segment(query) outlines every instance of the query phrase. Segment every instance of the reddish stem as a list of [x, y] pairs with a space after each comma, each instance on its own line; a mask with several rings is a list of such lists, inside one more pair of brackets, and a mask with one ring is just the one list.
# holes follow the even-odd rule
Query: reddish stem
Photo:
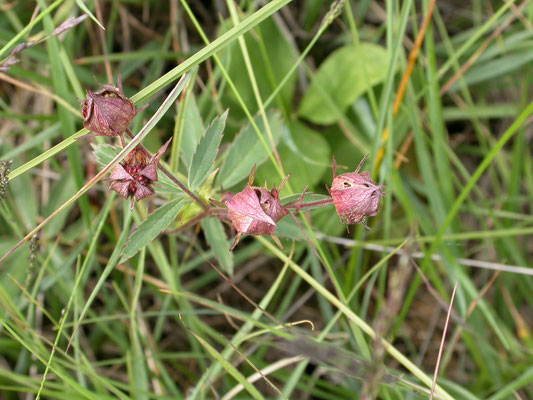
[[298, 201], [295, 201], [290, 203], [285, 206], [285, 208], [290, 209], [301, 209], [313, 207], [316, 207], [324, 205], [328, 205], [332, 203], [334, 199], [330, 198], [329, 198], [324, 200], [309, 203], [299, 204], [298, 205]]

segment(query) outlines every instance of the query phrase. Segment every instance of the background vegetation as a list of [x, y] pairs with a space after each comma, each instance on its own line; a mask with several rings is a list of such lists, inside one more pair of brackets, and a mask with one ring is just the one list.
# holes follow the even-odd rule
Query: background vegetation
[[[23, 244], [0, 263], [0, 399], [337, 399], [411, 399], [435, 397], [447, 399], [533, 399], [532, 223], [533, 5], [530, 1], [431, 1], [218, 0], [0, 1], [0, 159], [14, 162], [0, 164], [0, 258], [27, 236]], [[164, 177], [158, 193], [133, 209], [95, 177], [119, 152], [110, 139], [74, 139], [86, 134], [77, 98], [85, 98], [85, 89], [96, 90], [96, 81], [114, 83], [121, 72], [126, 93], [138, 106], [151, 103], [129, 126], [152, 152], [173, 136], [164, 164], [204, 200], [222, 200], [221, 190], [241, 191], [253, 164], [258, 164], [256, 184], [279, 184], [287, 173], [293, 173], [282, 197], [308, 191], [325, 195], [331, 182], [333, 155], [343, 172], [353, 171], [365, 153], [371, 155], [365, 167], [387, 191], [378, 215], [367, 220], [371, 230], [341, 224], [332, 205], [280, 221], [277, 233], [286, 248], [282, 251], [267, 237], [245, 237], [232, 253], [228, 251], [234, 232], [215, 218], [202, 219], [202, 209]], [[50, 35], [58, 24], [87, 12], [91, 17], [61, 35]], [[218, 152], [200, 150], [202, 137], [223, 137]], [[452, 312], [448, 309], [457, 283]]]

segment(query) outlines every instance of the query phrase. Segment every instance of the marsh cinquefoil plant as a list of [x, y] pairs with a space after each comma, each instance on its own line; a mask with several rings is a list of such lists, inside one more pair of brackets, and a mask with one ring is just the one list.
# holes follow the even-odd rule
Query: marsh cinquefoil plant
[[[275, 234], [278, 221], [290, 214], [289, 209], [281, 203], [280, 193], [290, 177], [289, 174], [278, 187], [271, 188], [254, 186], [256, 166], [251, 171], [246, 188], [238, 193], [225, 192], [223, 202], [212, 200], [214, 204], [222, 206], [222, 211], [210, 208], [201, 217], [209, 217], [216, 214], [221, 221], [230, 222], [236, 234], [231, 250], [238, 244], [242, 235], [246, 234], [256, 236], [269, 234], [281, 249], [283, 246]], [[375, 184], [368, 172], [359, 173], [368, 155], [363, 158], [354, 172], [336, 176], [336, 160], [333, 158], [333, 182], [330, 191], [332, 197], [319, 202], [303, 203], [306, 191], [302, 193], [299, 199], [291, 204], [298, 210], [328, 206], [333, 202], [341, 221], [347, 223], [362, 223], [368, 229], [364, 221], [365, 217], [377, 215], [384, 187]], [[103, 85], [98, 83], [103, 89], [97, 92], [87, 91], [87, 100], [81, 101], [84, 126], [93, 133], [83, 137], [100, 136], [113, 137], [118, 136], [123, 147], [125, 131], [131, 135], [128, 126], [137, 113], [147, 107], [136, 110], [131, 100], [125, 97], [122, 87], [121, 75], [119, 74], [118, 87], [111, 84]], [[169, 139], [155, 155], [151, 156], [142, 145], [138, 145], [112, 171], [107, 181], [111, 181], [110, 189], [116, 191], [122, 198], [130, 198], [132, 210], [135, 200], [139, 201], [155, 193], [152, 186], [157, 186], [159, 162], [171, 139]], [[180, 182], [177, 178], [170, 174], [174, 182]]]

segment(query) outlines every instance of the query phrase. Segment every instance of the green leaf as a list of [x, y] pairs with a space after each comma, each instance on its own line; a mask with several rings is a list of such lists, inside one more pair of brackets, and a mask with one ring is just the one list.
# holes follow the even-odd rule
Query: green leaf
[[111, 162], [115, 156], [119, 153], [121, 149], [117, 146], [106, 144], [90, 144], [93, 149], [93, 154], [96, 160], [101, 166], [105, 166]]
[[[251, 124], [248, 124], [235, 138], [232, 143], [226, 156], [218, 177], [218, 185], [228, 189], [246, 178], [249, 174], [253, 165], [259, 166], [267, 159], [268, 155], [266, 150], [257, 135]], [[285, 128], [282, 123], [281, 114], [277, 111], [269, 110], [267, 117], [271, 127], [276, 146]], [[258, 115], [255, 120], [260, 131], [264, 131], [265, 129], [263, 121]], [[274, 149], [268, 140], [271, 152]]]
[[339, 120], [339, 113], [345, 111], [348, 106], [354, 102], [371, 87], [384, 81], [387, 75], [389, 58], [386, 49], [380, 46], [369, 43], [361, 43], [359, 49], [353, 46], [344, 47], [334, 52], [321, 64], [299, 106], [299, 115], [317, 124], [332, 124]]
[[196, 148], [205, 130], [198, 107], [196, 103], [194, 94], [190, 94], [187, 98], [184, 105], [185, 108], [184, 113], [184, 121], [183, 134], [181, 140], [181, 157], [186, 166], [190, 166]]
[[214, 163], [223, 134], [228, 113], [228, 109], [219, 117], [215, 118], [204, 134], [199, 143], [193, 156], [189, 170], [188, 182], [191, 190], [196, 190], [202, 183], [208, 175]]
[[[308, 185], [311, 191], [313, 186], [319, 182], [326, 171], [330, 168], [331, 162], [331, 151], [328, 143], [320, 134], [298, 122], [290, 123], [288, 133], [282, 136], [282, 141], [278, 147], [278, 151], [286, 173], [291, 173], [290, 183], [293, 190], [301, 192]], [[271, 163], [267, 163], [257, 170], [256, 182], [261, 184], [266, 181], [270, 184], [273, 184], [272, 177], [277, 175], [276, 171]]]
[[130, 237], [127, 243], [121, 258], [122, 263], [137, 253], [141, 248], [145, 246], [151, 241], [158, 236], [160, 232], [168, 227], [174, 220], [183, 206], [183, 199], [179, 198], [171, 201], [158, 209], [148, 217], [145, 221], [140, 224], [138, 228]]
[[233, 275], [234, 263], [233, 253], [229, 250], [232, 243], [227, 239], [222, 223], [216, 218], [206, 218], [202, 220], [202, 226], [205, 236], [207, 242], [213, 250], [216, 258], [219, 262], [223, 270], [229, 275]]

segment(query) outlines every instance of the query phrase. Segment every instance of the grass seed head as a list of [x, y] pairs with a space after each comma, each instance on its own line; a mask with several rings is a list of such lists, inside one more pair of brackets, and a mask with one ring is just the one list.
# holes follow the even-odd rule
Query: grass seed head
[[12, 161], [7, 161], [3, 160], [1, 161], [0, 162], [0, 201], [4, 199], [5, 196], [7, 191], [8, 181], [9, 181], [8, 176], [10, 172], [10, 169]]

